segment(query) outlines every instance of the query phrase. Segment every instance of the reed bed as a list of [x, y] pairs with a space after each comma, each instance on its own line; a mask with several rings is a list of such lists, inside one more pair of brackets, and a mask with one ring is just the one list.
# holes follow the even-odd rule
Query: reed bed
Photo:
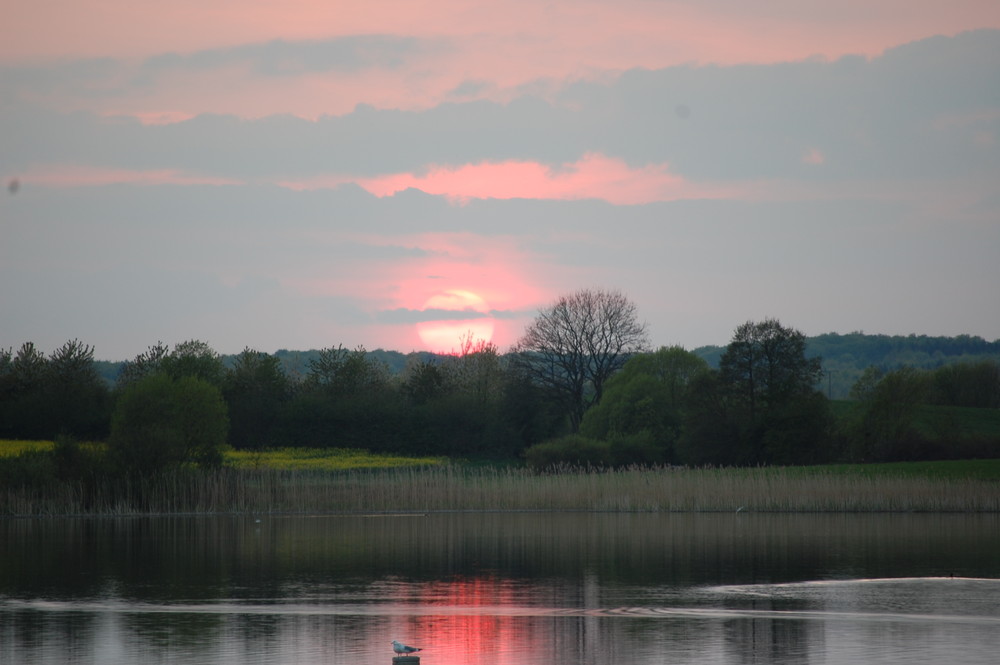
[[1000, 485], [995, 481], [909, 477], [877, 477], [776, 468], [740, 469], [686, 469], [566, 470], [542, 475], [525, 469], [442, 465], [334, 472], [313, 470], [247, 469], [224, 468], [216, 471], [184, 470], [150, 479], [109, 481], [103, 484], [63, 484], [41, 491], [7, 489], [0, 492], [0, 515], [227, 513], [358, 513], [470, 511], [754, 512], [1000, 512]]

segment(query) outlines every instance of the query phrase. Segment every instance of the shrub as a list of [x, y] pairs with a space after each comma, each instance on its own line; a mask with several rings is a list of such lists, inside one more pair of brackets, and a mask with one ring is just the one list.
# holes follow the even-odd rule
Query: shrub
[[56, 471], [52, 452], [47, 450], [26, 450], [18, 455], [9, 457], [0, 457], [0, 487], [11, 488], [27, 488], [38, 489], [46, 487], [56, 480]]
[[530, 447], [525, 452], [525, 457], [528, 465], [537, 470], [566, 465], [575, 465], [589, 467], [604, 467], [611, 466], [613, 462], [610, 444], [576, 434], [562, 437], [543, 442]]
[[226, 442], [228, 427], [226, 405], [218, 388], [204, 380], [193, 376], [185, 376], [175, 379], [164, 373], [157, 373], [146, 377], [127, 387], [118, 401], [112, 421], [111, 447], [120, 462], [131, 471], [147, 474], [188, 463], [194, 463], [206, 466], [219, 466], [222, 461], [222, 449]]
[[609, 441], [610, 445], [611, 461], [615, 467], [624, 467], [633, 465], [646, 466], [654, 466], [663, 464], [668, 461], [666, 451], [662, 445], [658, 445], [652, 433], [647, 430], [633, 434], [612, 436]]

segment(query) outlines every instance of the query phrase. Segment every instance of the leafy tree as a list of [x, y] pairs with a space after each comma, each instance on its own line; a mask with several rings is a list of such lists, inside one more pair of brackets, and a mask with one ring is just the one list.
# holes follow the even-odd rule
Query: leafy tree
[[714, 448], [715, 463], [739, 464], [798, 463], [818, 459], [830, 425], [828, 402], [816, 388], [821, 375], [821, 359], [805, 357], [805, 336], [799, 331], [782, 326], [775, 318], [758, 322], [749, 321], [739, 326], [721, 358], [717, 376], [699, 383], [689, 423], [691, 428], [682, 447], [688, 459], [705, 459], [710, 456], [696, 450], [699, 445]]
[[680, 433], [683, 415], [683, 406], [690, 382], [698, 375], [708, 371], [707, 362], [676, 345], [670, 348], [664, 347], [653, 353], [639, 354], [628, 360], [620, 372], [609, 380], [602, 401], [585, 412], [580, 431], [582, 435], [603, 440], [645, 433], [659, 449], [662, 461], [674, 461], [674, 444]]
[[733, 395], [723, 383], [718, 370], [711, 370], [693, 377], [687, 391], [682, 431], [675, 447], [677, 460], [681, 463], [694, 466], [711, 465], [744, 465], [751, 462], [752, 452], [741, 435], [740, 424]]
[[446, 357], [441, 366], [445, 382], [449, 390], [460, 393], [471, 399], [474, 406], [484, 407], [497, 401], [504, 386], [506, 370], [497, 346], [484, 340], [473, 341], [471, 336], [462, 337], [459, 354]]
[[859, 410], [852, 432], [854, 458], [864, 461], [885, 461], [905, 457], [904, 447], [907, 441], [917, 438], [913, 430], [913, 420], [918, 406], [925, 401], [930, 387], [930, 376], [926, 373], [911, 367], [904, 367], [887, 373], [876, 367], [869, 367], [852, 390], [851, 396], [857, 401]]
[[639, 321], [635, 304], [619, 291], [581, 290], [570, 295], [560, 297], [555, 303], [539, 312], [515, 347], [516, 358], [526, 375], [558, 396], [568, 417], [571, 431], [578, 432], [586, 409], [601, 400], [606, 382], [634, 354], [644, 351], [649, 344], [645, 324]]
[[973, 363], [960, 363], [943, 366], [933, 371], [929, 400], [935, 404], [984, 408], [1000, 408], [1000, 363], [990, 360], [984, 360]]
[[127, 469], [142, 474], [148, 474], [189, 463], [210, 466], [221, 465], [223, 447], [226, 442], [228, 423], [226, 405], [218, 388], [203, 379], [193, 376], [174, 378], [163, 371], [145, 377], [124, 389], [117, 402], [112, 421], [110, 444], [112, 451]]
[[221, 387], [225, 376], [225, 368], [221, 357], [207, 343], [197, 340], [190, 340], [176, 344], [172, 352], [160, 360], [159, 368], [175, 378], [190, 376], [199, 378], [217, 387]]
[[507, 433], [507, 449], [510, 456], [516, 456], [525, 448], [553, 437], [563, 430], [564, 418], [557, 407], [558, 397], [552, 394], [552, 389], [535, 383], [516, 363], [508, 367], [498, 410], [498, 419], [504, 426]]
[[410, 405], [419, 406], [441, 397], [447, 392], [446, 379], [439, 363], [426, 360], [417, 360], [406, 368], [401, 379], [401, 391]]
[[388, 386], [390, 377], [388, 367], [382, 362], [369, 355], [363, 346], [351, 351], [340, 346], [321, 350], [318, 357], [309, 361], [308, 365], [309, 369], [305, 382], [307, 388], [317, 390], [331, 396], [371, 396], [385, 390]]
[[308, 373], [304, 381], [297, 387], [286, 411], [285, 419], [286, 436], [298, 445], [354, 447], [375, 450], [399, 450], [395, 435], [398, 431], [399, 409], [397, 394], [392, 388], [388, 367], [383, 362], [368, 354], [362, 346], [352, 352], [339, 346], [322, 350], [308, 362]]
[[123, 362], [118, 375], [117, 388], [123, 388], [140, 380], [160, 370], [163, 359], [169, 355], [169, 348], [161, 342], [149, 347], [146, 351], [137, 355], [133, 360]]
[[756, 422], [759, 415], [795, 396], [812, 392], [822, 375], [821, 358], [807, 358], [805, 354], [805, 335], [799, 331], [784, 327], [775, 319], [766, 319], [760, 322], [749, 321], [739, 326], [721, 359], [719, 367], [722, 379], [738, 397], [747, 410], [750, 422]]
[[230, 441], [235, 447], [258, 449], [275, 444], [281, 413], [290, 396], [291, 387], [278, 359], [265, 353], [252, 350], [248, 347], [236, 357], [232, 367], [226, 371], [223, 387], [223, 394], [227, 403], [230, 420]]
[[93, 348], [75, 340], [70, 340], [46, 358], [32, 343], [24, 343], [15, 356], [10, 349], [0, 352], [0, 434], [24, 438], [43, 439], [53, 438], [60, 434], [99, 438], [106, 435], [109, 415], [109, 395], [105, 385], [96, 372], [93, 356]]
[[0, 429], [7, 436], [35, 439], [45, 438], [51, 435], [51, 430], [45, 393], [46, 383], [47, 359], [31, 342], [25, 342], [15, 354], [8, 349], [0, 361], [4, 374], [0, 377], [0, 417]]
[[46, 403], [50, 414], [49, 435], [65, 434], [79, 437], [102, 438], [107, 435], [110, 415], [110, 397], [108, 389], [97, 373], [93, 356], [94, 348], [74, 339], [67, 342], [51, 354], [45, 367]]

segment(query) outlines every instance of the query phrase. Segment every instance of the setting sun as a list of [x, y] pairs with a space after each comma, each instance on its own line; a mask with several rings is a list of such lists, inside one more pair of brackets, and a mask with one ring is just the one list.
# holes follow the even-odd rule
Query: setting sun
[[[433, 295], [424, 304], [422, 309], [426, 312], [435, 312], [441, 314], [441, 318], [417, 323], [417, 332], [421, 340], [428, 350], [440, 353], [452, 353], [460, 348], [462, 338], [471, 335], [473, 340], [491, 341], [493, 335], [495, 323], [488, 304], [481, 296], [466, 290], [452, 289]], [[454, 317], [447, 317], [446, 312], [454, 311]]]

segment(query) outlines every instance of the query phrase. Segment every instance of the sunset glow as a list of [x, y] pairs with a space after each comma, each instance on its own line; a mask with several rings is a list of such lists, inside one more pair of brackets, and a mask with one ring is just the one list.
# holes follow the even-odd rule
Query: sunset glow
[[424, 303], [422, 310], [426, 312], [455, 311], [455, 318], [438, 318], [434, 320], [419, 322], [416, 327], [419, 336], [427, 350], [443, 353], [455, 353], [461, 348], [463, 339], [468, 337], [471, 342], [481, 341], [488, 342], [492, 341], [495, 324], [486, 301], [475, 293], [463, 290], [453, 289], [434, 295]]
[[467, 164], [459, 167], [432, 167], [422, 174], [403, 173], [370, 178], [349, 178], [342, 176], [319, 177], [304, 181], [285, 181], [280, 184], [293, 189], [312, 189], [338, 186], [352, 181], [378, 197], [390, 196], [410, 188], [431, 194], [444, 196], [458, 203], [476, 198], [482, 199], [491, 198], [501, 199], [522, 198], [571, 200], [591, 198], [604, 200], [615, 204], [630, 205], [690, 198], [719, 198], [727, 195], [733, 188], [694, 184], [670, 173], [667, 164], [651, 165], [635, 168], [628, 166], [623, 160], [611, 158], [595, 153], [589, 153], [580, 160], [557, 169], [535, 162], [516, 162]]

